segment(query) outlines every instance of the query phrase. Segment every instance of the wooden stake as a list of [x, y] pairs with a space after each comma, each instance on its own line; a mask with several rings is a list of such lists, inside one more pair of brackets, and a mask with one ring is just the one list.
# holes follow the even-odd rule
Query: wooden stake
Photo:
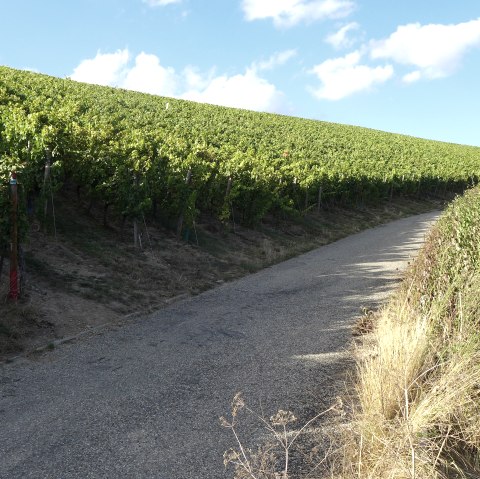
[[[177, 223], [177, 230], [176, 234], [178, 239], [182, 238], [181, 237], [182, 231], [183, 229], [184, 217], [186, 205], [184, 204]], [[191, 169], [189, 169], [186, 176], [185, 181], [185, 185], [189, 185], [191, 181], [192, 176], [192, 172]]]
[[11, 248], [10, 255], [10, 285], [9, 298], [17, 301], [19, 293], [18, 284], [18, 228], [17, 219], [18, 201], [17, 178], [16, 173], [12, 171], [10, 180], [11, 190], [12, 214]]
[[152, 243], [148, 230], [146, 222], [145, 216], [142, 212], [142, 216], [145, 230], [150, 247], [152, 250]]
[[[51, 150], [48, 148], [45, 150], [46, 158], [44, 177], [44, 185], [43, 183], [44, 193], [45, 193], [47, 185], [47, 181], [51, 180], [50, 179], [51, 167], [52, 154]], [[47, 215], [48, 203], [48, 198], [45, 199], [44, 212], [44, 219], [46, 220]]]
[[229, 195], [231, 190], [232, 184], [232, 177], [229, 177], [228, 179], [226, 191], [225, 196], [227, 199]]
[[318, 212], [320, 212], [322, 204], [322, 188], [320, 185], [318, 193], [317, 211]]
[[[134, 247], [138, 249], [139, 243], [139, 234], [137, 218], [135, 217], [133, 220], [133, 225], [134, 243]], [[135, 174], [134, 182], [135, 190], [138, 190], [139, 180], [138, 174]]]
[[137, 248], [138, 248], [139, 244], [138, 225], [138, 223], [136, 219], [133, 220], [133, 225], [134, 243], [134, 247]]

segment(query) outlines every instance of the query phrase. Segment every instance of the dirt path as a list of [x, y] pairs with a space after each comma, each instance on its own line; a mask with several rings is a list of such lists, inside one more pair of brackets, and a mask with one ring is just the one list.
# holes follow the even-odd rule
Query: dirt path
[[224, 477], [222, 452], [233, 444], [227, 431], [219, 426], [218, 417], [227, 413], [232, 396], [240, 389], [255, 409], [261, 400], [266, 414], [272, 413], [279, 407], [292, 410], [302, 419], [328, 406], [339, 387], [349, 359], [346, 351], [351, 335], [350, 328], [361, 307], [374, 307], [388, 295], [410, 257], [420, 247], [425, 232], [437, 215], [431, 213], [400, 220], [350, 237], [187, 300], [172, 305], [138, 322], [63, 346], [36, 359], [24, 359], [0, 367], [0, 478], [13, 478], [110, 478], [215, 479]]

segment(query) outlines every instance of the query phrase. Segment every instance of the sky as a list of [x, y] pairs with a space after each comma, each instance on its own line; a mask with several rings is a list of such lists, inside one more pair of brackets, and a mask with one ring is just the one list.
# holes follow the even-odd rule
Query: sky
[[378, 0], [0, 0], [0, 65], [29, 70], [64, 78], [197, 101], [360, 126], [444, 141], [480, 146], [480, 0], [403, 0], [399, 2]]

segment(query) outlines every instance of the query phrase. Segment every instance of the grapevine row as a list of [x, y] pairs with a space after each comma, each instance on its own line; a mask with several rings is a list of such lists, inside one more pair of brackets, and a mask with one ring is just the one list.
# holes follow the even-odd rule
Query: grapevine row
[[[208, 105], [83, 84], [0, 67], [0, 249], [8, 240], [8, 180], [11, 170], [18, 173], [24, 204], [35, 198], [36, 204], [66, 183], [76, 185], [78, 193], [128, 219], [154, 216], [179, 229], [190, 226], [201, 211], [226, 221], [233, 214], [246, 224], [255, 224], [268, 213], [285, 213], [309, 210], [321, 201], [366, 202], [401, 194], [420, 194], [449, 190], [459, 191], [478, 180], [480, 161], [480, 148], [437, 142], [361, 128]], [[44, 167], [50, 157], [51, 163], [47, 193]]]

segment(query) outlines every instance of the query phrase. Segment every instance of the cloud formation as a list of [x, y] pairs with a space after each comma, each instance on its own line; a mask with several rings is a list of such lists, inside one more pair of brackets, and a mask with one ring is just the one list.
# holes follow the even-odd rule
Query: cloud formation
[[216, 75], [214, 69], [204, 75], [194, 67], [188, 66], [178, 74], [174, 68], [163, 66], [157, 56], [142, 52], [133, 59], [127, 48], [113, 53], [98, 53], [94, 58], [82, 61], [75, 69], [71, 76], [72, 80], [108, 86], [113, 86], [146, 93], [180, 98], [219, 105], [276, 113], [287, 113], [289, 109], [285, 96], [275, 85], [259, 75], [260, 71], [273, 68], [284, 63], [294, 55], [293, 51], [279, 52], [265, 62], [255, 63], [242, 74], [229, 75]]
[[[387, 38], [380, 40], [372, 40], [357, 50], [343, 57], [329, 59], [315, 66], [311, 71], [320, 81], [320, 86], [312, 91], [318, 99], [338, 100], [385, 82], [394, 76], [394, 68], [391, 62], [406, 66], [410, 69], [401, 77], [403, 82], [409, 84], [425, 79], [431, 80], [448, 76], [454, 73], [459, 67], [463, 58], [470, 49], [480, 46], [480, 18], [463, 23], [447, 25], [441, 24], [422, 25], [417, 23], [398, 26], [396, 30]], [[326, 41], [336, 48], [352, 46], [347, 33], [358, 28], [358, 23], [352, 22], [343, 26], [335, 33], [326, 38]], [[380, 66], [370, 66], [365, 58], [360, 62], [367, 54], [370, 60], [386, 60], [387, 64]]]
[[386, 39], [378, 41], [372, 41], [370, 45], [370, 55], [372, 59], [389, 59], [401, 64], [412, 66], [416, 69], [404, 76], [403, 80], [408, 83], [422, 79], [434, 79], [449, 76], [457, 70], [464, 56], [469, 49], [480, 46], [480, 18], [467, 22], [449, 25], [437, 24], [422, 25], [418, 23], [402, 25]]
[[253, 110], [282, 113], [286, 113], [287, 108], [284, 94], [280, 91], [271, 83], [265, 79], [258, 76], [257, 72], [251, 69], [247, 69], [246, 73], [232, 76], [228, 76], [224, 75], [213, 78], [205, 89], [197, 90], [192, 90], [185, 93], [180, 97], [186, 99], [206, 103]]
[[342, 57], [327, 60], [313, 68], [312, 72], [317, 76], [321, 83], [320, 87], [312, 91], [318, 99], [335, 100], [339, 100], [358, 92], [369, 89], [374, 85], [384, 83], [394, 75], [394, 68], [390, 65], [372, 67], [360, 63], [362, 55], [358, 50]]
[[267, 19], [272, 19], [276, 27], [291, 27], [301, 22], [308, 22], [330, 18], [342, 18], [348, 16], [353, 10], [355, 5], [353, 1], [349, 0], [243, 0], [242, 6], [245, 16], [248, 21]]
[[164, 6], [172, 4], [177, 4], [182, 2], [182, 0], [143, 0], [143, 3], [145, 3], [151, 7], [155, 7]]
[[122, 87], [131, 90], [153, 94], [160, 94], [166, 96], [174, 96], [176, 92], [178, 80], [174, 69], [170, 67], [163, 67], [160, 63], [160, 59], [155, 55], [142, 52], [135, 59], [135, 66], [128, 68], [126, 75], [122, 82]]
[[129, 61], [130, 55], [128, 49], [118, 50], [114, 53], [109, 53], [103, 54], [98, 52], [95, 58], [83, 60], [74, 70], [73, 74], [70, 76], [73, 80], [77, 81], [102, 85], [119, 86], [118, 83], [122, 80], [126, 73], [125, 69]]
[[292, 58], [297, 55], [297, 50], [292, 49], [279, 52], [274, 54], [266, 60], [258, 62], [254, 62], [252, 66], [253, 69], [261, 71], [266, 70], [271, 70], [279, 66], [281, 66], [288, 62]]
[[349, 38], [349, 32], [359, 29], [359, 24], [355, 22], [352, 22], [347, 24], [342, 27], [336, 32], [328, 36], [325, 41], [330, 44], [336, 49], [347, 48], [352, 47], [355, 42], [355, 39]]

